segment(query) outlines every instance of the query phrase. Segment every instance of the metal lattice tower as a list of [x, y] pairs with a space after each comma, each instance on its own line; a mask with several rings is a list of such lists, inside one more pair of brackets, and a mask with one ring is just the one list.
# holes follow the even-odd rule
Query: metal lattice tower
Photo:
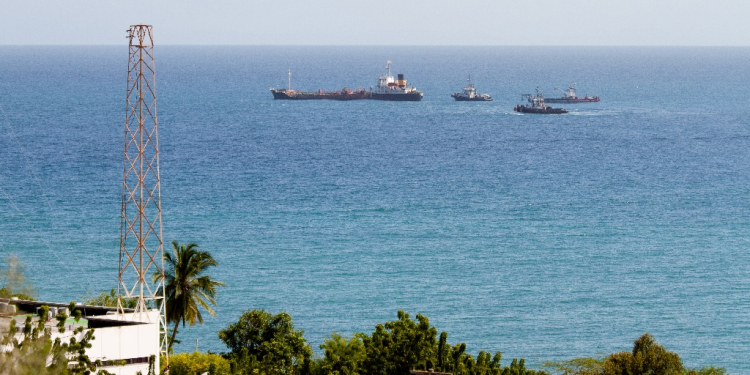
[[[118, 295], [118, 311], [123, 313], [122, 298], [137, 300], [134, 318], [141, 321], [149, 321], [148, 304], [160, 308], [159, 320], [161, 336], [160, 343], [162, 355], [167, 356], [167, 340], [163, 280], [164, 272], [159, 163], [159, 146], [158, 141], [153, 34], [151, 25], [132, 25], [128, 31], [129, 50], [124, 148]], [[156, 283], [151, 283], [154, 272], [162, 276]]]

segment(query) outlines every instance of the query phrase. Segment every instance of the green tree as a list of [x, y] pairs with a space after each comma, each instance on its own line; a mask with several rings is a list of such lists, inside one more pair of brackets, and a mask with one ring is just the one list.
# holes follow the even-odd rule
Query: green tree
[[359, 375], [362, 364], [366, 357], [366, 352], [361, 336], [355, 335], [348, 340], [344, 337], [333, 332], [330, 339], [324, 339], [324, 343], [319, 346], [324, 352], [324, 356], [319, 362], [320, 369], [324, 374], [347, 375]]
[[450, 349], [447, 344], [447, 334], [444, 330], [443, 332], [441, 332], [438, 344], [437, 357], [437, 367], [438, 371], [445, 371], [446, 363], [448, 358], [448, 354]]
[[[448, 342], [447, 332], [442, 332], [437, 340], [437, 329], [430, 325], [428, 318], [420, 314], [416, 315], [417, 321], [412, 320], [407, 312], [399, 311], [397, 320], [378, 324], [371, 336], [361, 333], [355, 336], [361, 339], [365, 350], [365, 356], [358, 373], [368, 375], [406, 375], [411, 370], [427, 370], [432, 368], [441, 372], [448, 372], [457, 375], [522, 375], [547, 374], [543, 371], [526, 370], [523, 358], [519, 362], [516, 358], [509, 367], [501, 368], [502, 353], [498, 351], [494, 355], [489, 352], [480, 351], [476, 358], [466, 352], [466, 343], [461, 343], [451, 346]], [[323, 368], [323, 374], [332, 373]], [[345, 362], [344, 358], [338, 361]]]
[[[197, 244], [193, 243], [185, 245], [173, 240], [172, 244], [173, 252], [164, 254], [165, 267], [164, 274], [164, 292], [166, 303], [166, 315], [168, 322], [174, 324], [169, 342], [169, 350], [171, 350], [180, 324], [184, 327], [186, 323], [192, 326], [197, 322], [204, 323], [199, 306], [215, 317], [215, 312], [208, 304], [216, 305], [215, 296], [217, 287], [226, 285], [214, 280], [206, 274], [209, 269], [218, 265], [209, 252], [200, 250]], [[153, 281], [158, 282], [161, 276], [158, 271], [153, 274]]]
[[605, 360], [603, 367], [603, 375], [678, 375], [683, 374], [684, 370], [682, 362], [678, 354], [668, 351], [662, 346], [656, 343], [652, 336], [647, 333], [635, 340], [632, 352], [620, 352], [609, 355]]
[[409, 374], [410, 370], [418, 369], [425, 370], [433, 367], [436, 362], [437, 346], [437, 330], [431, 326], [427, 317], [417, 313], [417, 321], [412, 320], [409, 315], [400, 309], [397, 314], [397, 320], [377, 325], [372, 335], [363, 337], [363, 342], [367, 356], [363, 364], [365, 373], [375, 375]]
[[232, 351], [227, 356], [233, 363], [233, 371], [247, 374], [256, 373], [269, 375], [274, 374], [306, 374], [310, 372], [310, 359], [312, 355], [312, 350], [303, 337], [304, 331], [295, 329], [290, 315], [284, 312], [274, 315], [264, 310], [249, 310], [244, 312], [236, 323], [232, 323], [219, 332], [219, 339]]

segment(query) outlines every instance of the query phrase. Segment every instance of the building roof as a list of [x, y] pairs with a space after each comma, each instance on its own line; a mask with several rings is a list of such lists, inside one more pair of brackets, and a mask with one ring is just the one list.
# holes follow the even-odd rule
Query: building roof
[[[66, 308], [70, 305], [66, 303], [61, 303], [41, 301], [35, 301], [4, 298], [0, 298], [0, 302], [9, 303], [17, 306], [18, 309], [22, 311], [35, 312], [35, 310], [43, 305], [51, 307], [64, 307]], [[83, 316], [88, 316], [107, 315], [108, 312], [117, 313], [117, 308], [115, 307], [99, 306], [76, 304], [76, 308], [81, 310]], [[132, 309], [123, 309], [125, 313], [131, 313], [135, 311]]]
[[[118, 319], [116, 318], [117, 307], [97, 306], [76, 304], [76, 309], [81, 310], [82, 315], [81, 319], [76, 321], [71, 316], [67, 319], [65, 324], [66, 328], [71, 330], [77, 326], [83, 326], [88, 329], [137, 325], [145, 323], [138, 321]], [[68, 308], [69, 304], [43, 301], [35, 301], [15, 299], [0, 298], [0, 303], [7, 303], [11, 305], [15, 305], [17, 309], [15, 313], [9, 314], [0, 314], [0, 335], [7, 333], [12, 320], [16, 320], [16, 326], [23, 325], [27, 316], [31, 316], [34, 322], [38, 322], [37, 309], [44, 305], [53, 309]], [[54, 319], [46, 321], [45, 325], [49, 328], [56, 332], [57, 321]], [[125, 314], [130, 314], [134, 313], [134, 309], [123, 309]]]

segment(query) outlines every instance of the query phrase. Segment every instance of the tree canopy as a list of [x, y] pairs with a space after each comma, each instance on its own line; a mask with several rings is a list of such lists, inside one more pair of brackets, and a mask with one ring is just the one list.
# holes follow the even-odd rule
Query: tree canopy
[[219, 332], [219, 339], [232, 351], [226, 356], [232, 360], [234, 367], [233, 371], [241, 371], [241, 373], [280, 374], [306, 374], [310, 372], [309, 368], [312, 351], [303, 336], [304, 331], [295, 329], [290, 315], [284, 312], [274, 315], [264, 310], [249, 310], [244, 312], [236, 323], [232, 323]]
[[647, 333], [635, 340], [632, 352], [619, 352], [609, 355], [605, 360], [603, 368], [603, 375], [680, 375], [685, 371], [681, 360], [678, 354], [667, 350], [656, 342], [652, 336]]
[[476, 358], [467, 353], [465, 343], [451, 345], [447, 342], [448, 334], [443, 331], [437, 339], [438, 330], [429, 324], [429, 319], [421, 314], [417, 314], [416, 321], [412, 320], [409, 314], [402, 311], [398, 311], [396, 320], [377, 325], [371, 335], [359, 334], [365, 348], [366, 356], [361, 365], [361, 374], [374, 375], [408, 375], [410, 370], [426, 370], [433, 369], [440, 372], [449, 372], [455, 375], [518, 375], [545, 374], [545, 372], [525, 369], [525, 359], [513, 359], [510, 365], [502, 369], [501, 364], [502, 353], [498, 351], [493, 356], [490, 352], [480, 351]]
[[320, 372], [324, 374], [347, 375], [357, 375], [362, 373], [362, 364], [366, 358], [367, 354], [362, 339], [362, 335], [356, 335], [348, 339], [336, 333], [332, 333], [330, 338], [324, 339], [324, 343], [319, 346], [324, 352], [324, 356], [319, 362], [319, 366]]

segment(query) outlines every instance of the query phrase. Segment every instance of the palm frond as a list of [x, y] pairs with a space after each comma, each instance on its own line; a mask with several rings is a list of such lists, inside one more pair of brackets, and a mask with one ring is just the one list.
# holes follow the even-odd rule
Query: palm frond
[[[212, 267], [218, 266], [218, 262], [214, 259], [209, 252], [201, 250], [196, 243], [182, 244], [172, 240], [172, 252], [164, 252], [164, 272], [163, 277], [167, 319], [171, 324], [193, 325], [197, 322], [203, 324], [202, 309], [215, 317], [215, 311], [210, 307], [216, 305], [216, 296], [217, 288], [226, 284], [212, 279], [207, 273]], [[151, 276], [155, 283], [163, 279], [161, 274], [158, 270]]]

